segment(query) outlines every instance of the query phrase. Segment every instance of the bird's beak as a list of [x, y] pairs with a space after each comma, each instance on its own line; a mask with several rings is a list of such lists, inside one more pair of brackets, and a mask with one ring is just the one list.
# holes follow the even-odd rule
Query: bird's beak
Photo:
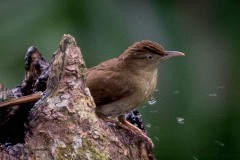
[[165, 53], [164, 57], [162, 57], [164, 60], [167, 59], [178, 56], [185, 56], [185, 54], [181, 52], [177, 51], [165, 51]]

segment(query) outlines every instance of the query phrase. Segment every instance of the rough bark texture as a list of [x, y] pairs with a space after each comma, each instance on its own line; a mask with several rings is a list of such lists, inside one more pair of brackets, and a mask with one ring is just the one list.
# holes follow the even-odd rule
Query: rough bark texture
[[85, 84], [85, 74], [86, 68], [80, 49], [77, 47], [75, 39], [69, 35], [64, 35], [60, 43], [60, 46], [54, 55], [53, 60], [51, 65], [51, 69], [47, 84], [47, 88], [43, 96], [35, 105], [30, 112], [28, 128], [29, 128], [25, 136], [25, 140], [24, 144], [17, 144], [13, 146], [1, 149], [0, 155], [0, 159], [9, 159], [13, 160], [18, 159], [42, 159], [46, 160], [55, 159], [71, 159], [75, 160], [79, 159], [83, 160], [87, 159], [100, 160], [111, 159], [124, 160], [151, 159], [153, 158], [152, 151], [147, 150], [144, 142], [134, 134], [124, 129], [115, 126], [114, 124], [108, 123], [98, 118], [95, 113], [95, 105], [89, 90]]

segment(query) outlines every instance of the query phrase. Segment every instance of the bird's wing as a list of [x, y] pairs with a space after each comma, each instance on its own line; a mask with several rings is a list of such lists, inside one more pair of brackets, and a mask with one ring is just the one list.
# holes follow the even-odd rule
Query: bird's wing
[[87, 73], [87, 85], [90, 90], [91, 94], [92, 95], [97, 106], [101, 106], [123, 98], [132, 94], [132, 93], [131, 89], [127, 86], [130, 85], [126, 82], [124, 83], [125, 80], [120, 78], [122, 77], [118, 70], [114, 70], [114, 69], [111, 64], [111, 69], [108, 65], [108, 63], [104, 63], [97, 66], [93, 68], [90, 68]]

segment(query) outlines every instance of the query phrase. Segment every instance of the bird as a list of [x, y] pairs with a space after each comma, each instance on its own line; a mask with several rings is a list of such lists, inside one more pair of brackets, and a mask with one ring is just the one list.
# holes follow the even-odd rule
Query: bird
[[147, 102], [152, 96], [156, 87], [157, 83], [158, 71], [158, 67], [161, 62], [173, 57], [180, 56], [184, 56], [184, 53], [177, 51], [167, 51], [159, 44], [155, 42], [148, 40], [142, 40], [144, 41], [137, 42], [130, 46], [117, 58], [114, 58], [103, 62], [96, 66], [89, 69], [87, 73], [87, 79], [86, 83], [89, 88], [97, 107], [96, 108], [96, 114], [101, 118], [107, 121], [112, 121], [106, 118], [117, 118], [119, 122], [124, 125], [131, 130], [142, 137], [147, 141], [149, 145], [153, 147], [151, 140], [140, 129], [128, 122], [125, 118], [125, 114]]
[[[86, 77], [86, 84], [90, 91], [96, 105], [95, 111], [97, 116], [107, 122], [112, 122], [132, 132], [146, 140], [147, 145], [151, 148], [153, 148], [153, 144], [150, 138], [141, 130], [126, 120], [125, 115], [129, 112], [141, 106], [151, 98], [156, 88], [158, 73], [158, 68], [161, 63], [169, 58], [186, 55], [184, 53], [177, 51], [167, 51], [159, 43], [148, 40], [142, 40], [142, 41], [134, 43], [130, 46], [118, 57], [103, 62], [87, 70]], [[18, 104], [22, 99], [22, 103], [30, 102], [38, 100], [41, 96], [38, 92], [34, 94], [26, 96], [26, 100], [22, 97], [18, 98]], [[0, 105], [0, 107], [8, 105], [16, 105], [16, 102], [13, 100]]]

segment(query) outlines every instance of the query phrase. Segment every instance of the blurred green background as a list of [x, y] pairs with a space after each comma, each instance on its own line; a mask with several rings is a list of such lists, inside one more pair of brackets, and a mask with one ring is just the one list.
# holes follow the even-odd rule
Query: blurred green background
[[160, 43], [168, 50], [178, 50], [184, 52], [186, 56], [172, 59], [161, 64], [159, 68], [159, 82], [154, 97], [157, 102], [151, 105], [147, 104], [140, 110], [149, 133], [155, 144], [155, 154], [157, 159], [166, 160], [178, 159], [183, 160], [225, 160], [240, 159], [240, 62], [240, 1], [228, 0], [195, 1], [185, 0], [179, 1], [141, 0], [111, 0], [93, 1], [83, 0], [79, 1], [47, 0], [38, 1], [24, 0], [17, 0], [5, 1], [1, 0], [0, 5], [0, 80], [9, 88], [13, 88], [22, 81], [24, 72], [24, 58], [27, 48], [32, 45], [37, 46], [46, 59], [50, 61], [53, 53], [57, 50], [62, 34], [69, 33], [75, 37], [81, 49], [88, 67], [94, 66], [104, 60], [118, 56], [130, 45], [134, 42], [145, 39], [149, 39]]

